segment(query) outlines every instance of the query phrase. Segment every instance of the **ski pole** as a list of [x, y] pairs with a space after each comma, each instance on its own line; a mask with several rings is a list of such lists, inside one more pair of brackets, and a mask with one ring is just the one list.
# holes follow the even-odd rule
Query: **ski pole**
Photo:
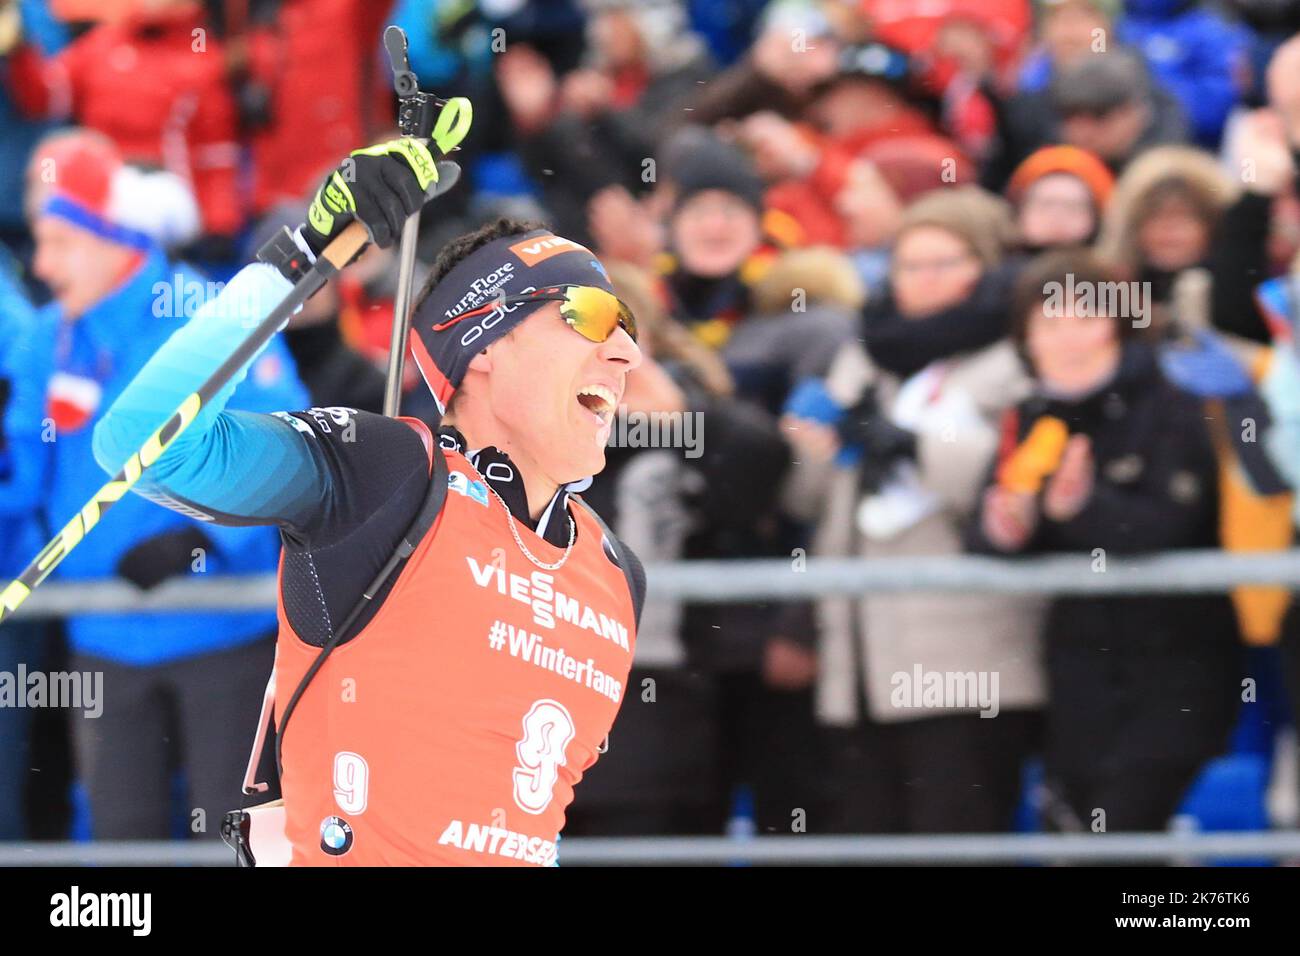
[[[384, 32], [384, 42], [393, 72], [394, 88], [399, 100], [398, 125], [402, 136], [420, 139], [432, 138], [440, 147], [450, 133], [457, 144], [463, 137], [472, 117], [469, 101], [460, 98], [444, 101], [419, 90], [418, 79], [409, 66], [407, 36], [400, 27], [389, 25]], [[408, 341], [416, 252], [421, 213], [418, 209], [404, 221], [399, 244], [399, 263], [382, 414], [393, 418], [399, 414], [404, 361]]]

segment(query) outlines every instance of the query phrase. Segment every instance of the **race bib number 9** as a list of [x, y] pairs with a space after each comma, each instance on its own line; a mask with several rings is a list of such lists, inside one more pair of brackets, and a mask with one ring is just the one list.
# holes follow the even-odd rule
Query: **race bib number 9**
[[575, 735], [574, 723], [567, 709], [557, 701], [542, 698], [533, 704], [522, 720], [524, 735], [516, 744], [518, 766], [513, 770], [514, 800], [521, 809], [530, 814], [542, 814], [553, 798], [553, 788], [558, 779], [559, 767], [566, 763], [565, 749]]

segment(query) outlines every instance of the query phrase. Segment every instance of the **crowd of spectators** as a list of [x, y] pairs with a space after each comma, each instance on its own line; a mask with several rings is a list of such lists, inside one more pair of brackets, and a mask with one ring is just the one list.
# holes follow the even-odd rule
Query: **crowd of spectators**
[[[695, 416], [703, 438], [694, 449], [614, 447], [586, 497], [646, 563], [690, 559], [1080, 554], [1117, 566], [1122, 556], [1184, 548], [1254, 551], [1290, 548], [1300, 502], [1300, 80], [1300, 0], [492, 0], [0, 0], [0, 288], [0, 578], [13, 577], [104, 480], [89, 449], [92, 426], [157, 346], [280, 226], [297, 226], [320, 179], [351, 150], [397, 134], [382, 26], [402, 25], [422, 88], [474, 101], [475, 126], [456, 157], [465, 175], [422, 219], [418, 258], [428, 264], [446, 240], [501, 216], [541, 219], [597, 253], [637, 317], [647, 362], [628, 377], [625, 412]], [[1211, 762], [1239, 745], [1254, 706], [1272, 747], [1300, 696], [1300, 611], [1285, 588], [1253, 586], [1218, 595], [1059, 596], [874, 593], [809, 601], [646, 605], [628, 694], [606, 752], [578, 789], [565, 835], [714, 834], [745, 820], [760, 833], [1010, 831], [1029, 794], [1036, 825], [1065, 830], [1162, 830]], [[104, 713], [93, 718], [0, 706], [0, 837], [150, 838], [215, 832], [221, 812], [234, 805], [274, 648], [275, 614], [172, 611], [20, 620], [0, 627], [0, 671], [68, 669], [104, 674]], [[232, 408], [379, 407], [397, 271], [393, 253], [370, 249], [299, 313], [235, 394]], [[145, 591], [177, 577], [274, 571], [278, 540], [271, 528], [214, 528], [130, 495], [59, 567], [54, 580], [122, 579]], [[928, 676], [969, 675], [992, 694], [980, 700], [929, 699]], [[409, 366], [402, 411], [427, 418], [437, 411]]]

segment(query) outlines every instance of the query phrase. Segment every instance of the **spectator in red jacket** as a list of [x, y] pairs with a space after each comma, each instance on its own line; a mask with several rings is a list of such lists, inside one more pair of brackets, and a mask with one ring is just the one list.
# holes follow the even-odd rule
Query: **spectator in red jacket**
[[261, 216], [277, 204], [300, 201], [313, 192], [327, 172], [358, 142], [370, 142], [393, 123], [390, 68], [379, 42], [392, 4], [391, 0], [281, 0], [273, 22], [246, 25], [226, 20], [227, 46], [235, 54], [227, 58], [227, 67], [239, 83], [243, 126], [250, 139], [254, 174], [252, 198], [253, 214]]
[[98, 24], [54, 57], [43, 57], [34, 45], [20, 42], [9, 55], [5, 80], [17, 107], [28, 117], [72, 118], [79, 125], [99, 130], [111, 138], [128, 161], [161, 166], [188, 181], [198, 198], [204, 235], [231, 238], [244, 223], [245, 212], [238, 181], [239, 153], [235, 104], [224, 82], [223, 58], [215, 37], [209, 33], [202, 7], [191, 0], [154, 0], [117, 21]]

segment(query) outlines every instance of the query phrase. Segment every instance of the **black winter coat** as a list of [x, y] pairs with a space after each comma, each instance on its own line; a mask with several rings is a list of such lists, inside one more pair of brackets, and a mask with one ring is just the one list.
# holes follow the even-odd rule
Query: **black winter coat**
[[[1049, 688], [1047, 759], [1049, 770], [1064, 776], [1107, 777], [1154, 767], [1194, 767], [1222, 750], [1236, 714], [1242, 659], [1234, 614], [1228, 595], [1167, 595], [1123, 597], [1064, 596], [1053, 601], [1045, 626]], [[1148, 345], [1127, 344], [1119, 371], [1110, 384], [1078, 401], [1032, 397], [1008, 415], [1018, 443], [1044, 414], [1062, 418], [1072, 434], [1090, 435], [1096, 467], [1094, 491], [1078, 516], [1057, 523], [1044, 517], [1024, 552], [1104, 552], [1106, 573], [1123, 575], [1125, 556], [1170, 549], [1217, 547], [1218, 498], [1216, 461], [1202, 401], [1164, 380]], [[974, 531], [977, 550], [995, 550]]]

